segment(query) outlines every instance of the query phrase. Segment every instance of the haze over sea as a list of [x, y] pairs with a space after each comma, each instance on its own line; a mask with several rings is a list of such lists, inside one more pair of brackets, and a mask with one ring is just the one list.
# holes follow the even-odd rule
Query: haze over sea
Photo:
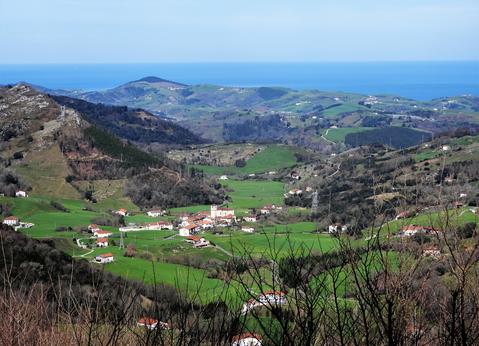
[[286, 87], [300, 90], [315, 89], [327, 91], [339, 91], [366, 94], [393, 94], [420, 100], [428, 100], [439, 97], [471, 94], [479, 96], [479, 61], [467, 61], [463, 62], [379, 62], [323, 63], [194, 63], [128, 64], [87, 64], [9, 65], [0, 65], [0, 84], [7, 84], [22, 81], [55, 89], [73, 89], [100, 90], [110, 88], [147, 76], [155, 76], [187, 84], [212, 84], [226, 86], [273, 86]]

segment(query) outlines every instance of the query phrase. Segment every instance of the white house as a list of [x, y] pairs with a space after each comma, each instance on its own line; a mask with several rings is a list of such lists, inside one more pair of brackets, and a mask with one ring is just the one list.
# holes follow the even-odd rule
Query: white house
[[450, 150], [450, 146], [448, 145], [443, 145], [441, 149], [443, 151], [449, 151]]
[[107, 247], [108, 245], [108, 238], [97, 238], [96, 242], [96, 246], [99, 247]]
[[331, 224], [330, 226], [329, 224], [328, 231], [330, 233], [339, 233], [346, 232], [348, 228], [347, 227], [346, 225], [336, 224]]
[[291, 178], [295, 180], [300, 180], [301, 178], [299, 174], [295, 172], [292, 172], [291, 174]]
[[429, 246], [426, 246], [423, 250], [422, 252], [423, 256], [428, 257], [436, 258], [440, 257], [441, 253], [440, 249], [437, 247], [433, 245]]
[[232, 346], [261, 346], [262, 344], [262, 338], [259, 334], [253, 333], [245, 333], [243, 334], [234, 336], [232, 339]]
[[195, 248], [205, 247], [211, 244], [210, 243], [210, 242], [204, 238], [201, 238], [197, 236], [189, 236], [185, 238], [187, 242], [192, 243]]
[[432, 227], [421, 226], [413, 225], [410, 225], [402, 227], [398, 235], [401, 236], [405, 237], [409, 237], [413, 236], [417, 234], [425, 234], [429, 233], [434, 230], [433, 229]]
[[100, 229], [93, 232], [93, 235], [98, 238], [106, 238], [112, 236], [112, 232], [106, 231]]
[[300, 189], [293, 189], [288, 192], [291, 195], [300, 195], [304, 192]]
[[220, 208], [216, 205], [212, 205], [210, 208], [210, 217], [213, 219], [229, 216], [233, 216], [234, 218], [235, 213], [233, 209], [227, 208]]
[[128, 214], [128, 213], [127, 209], [121, 208], [113, 212], [115, 213], [115, 214], [123, 216], [127, 216]]
[[228, 180], [228, 177], [226, 175], [222, 175], [222, 177], [221, 175], [219, 179], [222, 180]]
[[216, 219], [215, 221], [217, 226], [222, 227], [227, 227], [232, 225], [234, 221], [235, 221], [234, 216], [228, 215], [227, 216], [221, 217]]
[[252, 309], [260, 306], [269, 305], [281, 305], [287, 302], [286, 296], [287, 292], [281, 291], [267, 291], [260, 295], [255, 299], [251, 299], [243, 305], [242, 313], [245, 314]]
[[257, 222], [257, 217], [254, 215], [247, 215], [243, 217], [243, 219], [245, 222], [249, 222], [253, 223]]
[[114, 257], [112, 253], [104, 253], [106, 254], [102, 254], [95, 257], [95, 262], [98, 263], [104, 264], [113, 262], [114, 261]]
[[3, 224], [11, 226], [15, 226], [19, 224], [19, 219], [17, 217], [13, 216], [8, 216], [3, 220]]
[[240, 229], [244, 232], [249, 233], [254, 233], [255, 229], [251, 227], [244, 226]]
[[155, 210], [151, 210], [147, 212], [147, 215], [151, 217], [159, 217], [165, 215], [166, 211], [165, 210], [157, 209]]
[[212, 221], [210, 220], [206, 220], [200, 220], [195, 223], [204, 230], [208, 229], [212, 229], [213, 227], [214, 226]]
[[173, 230], [173, 224], [169, 222], [163, 221], [157, 221], [159, 222], [154, 222], [145, 224], [143, 228], [147, 230]]
[[88, 230], [93, 233], [100, 231], [101, 229], [98, 225], [94, 224], [90, 224], [88, 227]]
[[18, 197], [23, 198], [28, 197], [28, 195], [25, 191], [21, 190], [17, 191], [16, 190], [15, 196]]
[[196, 233], [198, 229], [198, 226], [195, 224], [189, 224], [187, 225], [181, 226], [179, 229], [179, 235], [182, 236], [187, 237], [191, 235]]

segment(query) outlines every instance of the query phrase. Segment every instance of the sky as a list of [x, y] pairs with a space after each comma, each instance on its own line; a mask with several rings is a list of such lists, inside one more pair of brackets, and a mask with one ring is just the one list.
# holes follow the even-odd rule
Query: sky
[[143, 63], [180, 62], [285, 62], [356, 61], [479, 60], [479, 0], [14, 0], [0, 0], [0, 64], [25, 63]]

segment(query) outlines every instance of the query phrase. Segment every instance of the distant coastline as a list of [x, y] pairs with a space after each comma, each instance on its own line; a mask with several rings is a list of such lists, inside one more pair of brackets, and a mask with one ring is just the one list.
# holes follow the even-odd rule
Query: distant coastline
[[462, 62], [373, 62], [309, 63], [179, 63], [143, 64], [70, 64], [26, 65], [0, 65], [0, 85], [23, 81], [53, 89], [72, 89], [99, 90], [111, 88], [127, 82], [151, 75], [186, 84], [209, 84], [244, 87], [259, 86], [273, 86], [304, 90], [314, 89], [328, 91], [350, 92], [364, 94], [392, 94], [419, 100], [428, 100], [441, 97], [471, 94], [479, 96], [479, 61], [466, 61]]

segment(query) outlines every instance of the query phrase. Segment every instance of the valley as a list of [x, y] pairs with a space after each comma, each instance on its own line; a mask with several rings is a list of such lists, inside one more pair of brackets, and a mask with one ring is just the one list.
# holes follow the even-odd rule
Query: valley
[[[280, 88], [221, 88], [210, 86], [190, 86], [147, 77], [114, 91], [78, 93], [63, 96], [46, 94], [25, 84], [0, 89], [0, 112], [1, 136], [0, 207], [5, 237], [21, 237], [22, 242], [40, 241], [25, 249], [48, 247], [54, 256], [65, 256], [73, 268], [90, 268], [137, 286], [142, 295], [141, 311], [146, 314], [159, 314], [146, 304], [167, 304], [151, 291], [159, 287], [174, 300], [201, 313], [201, 323], [213, 323], [206, 311], [211, 308], [218, 316], [238, 319], [243, 325], [237, 328], [264, 334], [278, 328], [283, 308], [298, 309], [311, 297], [318, 299], [314, 308], [341, 314], [354, 310], [363, 300], [358, 294], [363, 282], [374, 282], [368, 293], [373, 297], [384, 293], [380, 275], [396, 276], [397, 291], [410, 279], [416, 284], [435, 285], [446, 291], [455, 273], [445, 267], [459, 255], [477, 247], [479, 187], [479, 137], [476, 130], [476, 111], [467, 98], [426, 102], [416, 111], [418, 102], [386, 96], [372, 97], [314, 92], [298, 92]], [[180, 313], [170, 306], [168, 323], [180, 325]], [[203, 136], [213, 127], [222, 129], [220, 138]], [[145, 90], [156, 95], [156, 103], [144, 103]], [[266, 304], [258, 296], [270, 294], [275, 291], [272, 304]], [[38, 263], [40, 257], [33, 254], [28, 266]], [[424, 276], [415, 274], [416, 269], [430, 272]], [[461, 103], [456, 110], [443, 105]], [[128, 107], [117, 105], [129, 98]], [[188, 106], [195, 115], [184, 115]], [[422, 306], [424, 312], [430, 313], [431, 306]], [[366, 278], [354, 277], [366, 272]], [[297, 329], [301, 322], [291, 322]], [[176, 326], [172, 334], [181, 333]], [[132, 103], [131, 92], [137, 95]]]

